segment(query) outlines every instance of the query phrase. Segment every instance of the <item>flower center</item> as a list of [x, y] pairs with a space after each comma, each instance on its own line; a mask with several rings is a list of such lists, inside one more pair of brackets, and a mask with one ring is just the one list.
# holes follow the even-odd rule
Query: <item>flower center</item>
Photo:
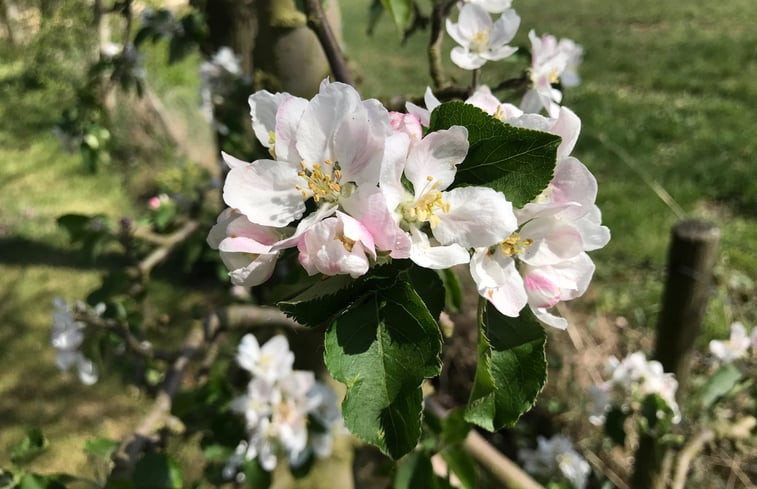
[[[435, 213], [436, 209], [446, 213], [450, 211], [449, 203], [443, 200], [441, 191], [436, 190], [440, 185], [437, 180], [417, 201], [402, 204], [401, 213], [404, 218], [407, 222], [429, 222], [432, 229], [441, 221]], [[426, 179], [431, 183], [434, 179], [429, 175]]]
[[[342, 187], [339, 182], [341, 178], [341, 172], [338, 168], [334, 168], [333, 171], [324, 172], [320, 163], [314, 163], [311, 170], [306, 168], [304, 162], [300, 161], [301, 170], [298, 174], [306, 183], [309, 190], [312, 194], [313, 199], [317, 202], [324, 200], [330, 202], [335, 202], [338, 200]], [[296, 189], [300, 191], [306, 200], [309, 196], [308, 192], [302, 185], [296, 185]], [[324, 165], [329, 168], [336, 165], [329, 160], [325, 160]]]
[[500, 243], [500, 247], [504, 255], [512, 257], [514, 255], [523, 253], [527, 248], [533, 244], [533, 240], [529, 238], [522, 239], [519, 234], [520, 233], [514, 232], [504, 241]]
[[474, 34], [470, 44], [470, 50], [476, 52], [482, 52], [488, 49], [490, 34], [489, 28], [484, 30], [478, 31]]
[[334, 239], [341, 242], [346, 251], [347, 251], [351, 253], [353, 249], [355, 242], [354, 240], [348, 238], [341, 234], [337, 234]]

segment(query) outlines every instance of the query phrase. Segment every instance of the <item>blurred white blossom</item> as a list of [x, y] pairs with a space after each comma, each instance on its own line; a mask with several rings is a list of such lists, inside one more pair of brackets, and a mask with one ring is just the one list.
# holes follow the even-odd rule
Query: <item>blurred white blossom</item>
[[752, 333], [752, 338], [747, 334], [746, 329], [742, 323], [735, 322], [730, 325], [731, 332], [728, 340], [712, 340], [709, 344], [709, 350], [715, 357], [718, 363], [728, 364], [737, 359], [748, 356], [749, 349], [755, 339], [755, 333], [756, 329]]
[[537, 440], [537, 447], [533, 449], [524, 449], [520, 451], [519, 456], [524, 465], [524, 469], [535, 476], [553, 480], [557, 478], [563, 478], [570, 482], [575, 489], [584, 489], [586, 485], [591, 469], [585, 459], [577, 452], [568, 438], [562, 435], [556, 435], [549, 439], [540, 436]]
[[[53, 299], [54, 311], [52, 317], [52, 327], [51, 342], [53, 347], [57, 350], [56, 363], [59, 369], [66, 371], [75, 366], [80, 380], [84, 385], [92, 385], [98, 381], [98, 370], [96, 365], [81, 353], [80, 348], [85, 338], [84, 333], [86, 326], [83, 322], [74, 320], [73, 312], [75, 309], [88, 310], [87, 306], [83, 303], [69, 304], [62, 298], [57, 297]], [[104, 312], [104, 304], [99, 304], [90, 312], [99, 316]]]

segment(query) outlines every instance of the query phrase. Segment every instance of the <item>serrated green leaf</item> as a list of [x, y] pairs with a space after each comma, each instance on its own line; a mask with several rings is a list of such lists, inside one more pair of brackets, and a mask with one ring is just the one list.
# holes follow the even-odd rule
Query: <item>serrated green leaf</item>
[[732, 390], [741, 380], [743, 376], [740, 370], [732, 364], [728, 364], [720, 366], [703, 386], [701, 398], [702, 406], [706, 409], [710, 407], [720, 398]]
[[412, 18], [413, 10], [412, 6], [413, 0], [380, 0], [386, 10], [390, 13], [394, 22], [398, 29], [402, 32], [408, 27]]
[[165, 453], [150, 453], [145, 455], [139, 460], [135, 466], [132, 478], [135, 486], [141, 489], [182, 489], [182, 471], [179, 465]]
[[85, 452], [100, 458], [106, 459], [110, 459], [113, 452], [120, 446], [118, 441], [103, 437], [98, 437], [86, 441], [84, 445], [84, 450]]
[[33, 428], [28, 431], [23, 439], [11, 449], [10, 458], [13, 463], [18, 464], [23, 464], [27, 463], [40, 454], [48, 447], [48, 441], [39, 428]]
[[421, 382], [425, 378], [438, 375], [440, 369], [441, 337], [437, 324], [419, 296], [407, 282], [401, 281], [391, 287], [373, 292], [354, 305], [331, 325], [325, 335], [325, 362], [332, 376], [348, 387], [342, 406], [346, 427], [357, 437], [378, 447], [382, 452], [396, 459], [412, 450], [420, 436], [420, 420], [422, 408]]
[[409, 282], [424, 302], [434, 319], [438, 320], [440, 314], [445, 304], [445, 293], [444, 284], [436, 271], [434, 270], [413, 265], [407, 270], [406, 275]]
[[459, 165], [452, 188], [467, 185], [487, 186], [501, 192], [517, 207], [521, 207], [532, 200], [542, 192], [553, 177], [560, 137], [549, 133], [511, 126], [489, 115], [477, 107], [459, 102], [448, 102], [436, 108], [432, 113], [429, 131], [446, 129], [454, 125], [461, 125], [467, 127], [470, 147], [465, 160]]
[[528, 309], [524, 309], [518, 319], [504, 316], [494, 309], [487, 307], [484, 301], [480, 307], [479, 327], [478, 363], [471, 393], [465, 415], [466, 420], [490, 431], [495, 431], [514, 424], [521, 415], [532, 407], [546, 381], [547, 369], [545, 350], [546, 336], [539, 322]]
[[290, 299], [280, 301], [276, 304], [284, 313], [304, 325], [315, 327], [330, 323], [348, 308], [351, 304], [359, 299], [370, 290], [389, 287], [396, 281], [398, 276], [408, 265], [409, 260], [403, 260], [393, 262], [373, 269], [367, 274], [357, 279], [353, 279], [346, 275], [340, 275], [325, 277]]
[[446, 463], [449, 469], [458, 479], [464, 489], [476, 489], [478, 476], [476, 469], [476, 465], [471, 455], [458, 446], [456, 447], [448, 447], [440, 453], [443, 459]]

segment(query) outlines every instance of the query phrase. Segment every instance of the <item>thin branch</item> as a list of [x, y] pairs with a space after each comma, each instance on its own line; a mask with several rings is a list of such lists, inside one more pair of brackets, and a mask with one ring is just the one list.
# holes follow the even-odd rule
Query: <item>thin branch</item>
[[346, 59], [333, 32], [319, 0], [305, 0], [305, 6], [308, 26], [317, 36], [327, 58], [332, 72], [336, 80], [350, 85], [355, 86], [355, 81], [347, 65]]
[[[463, 448], [485, 469], [505, 487], [513, 489], [545, 489], [542, 485], [537, 482], [516, 464], [494, 447], [475, 430], [471, 430], [463, 443]], [[425, 398], [425, 404], [427, 409], [437, 416], [443, 418], [447, 416], [447, 410], [432, 398]]]
[[447, 82], [442, 63], [442, 56], [441, 51], [444, 34], [444, 24], [446, 19], [449, 15], [450, 11], [456, 0], [439, 0], [434, 5], [431, 16], [431, 27], [430, 38], [427, 52], [429, 65], [430, 75], [437, 90], [446, 86]]
[[687, 475], [691, 464], [693, 460], [704, 447], [704, 446], [715, 438], [715, 433], [713, 429], [706, 428], [700, 432], [686, 443], [679, 454], [676, 466], [675, 473], [672, 485], [672, 489], [685, 489]]
[[165, 243], [151, 253], [138, 264], [138, 269], [141, 276], [145, 278], [149, 275], [152, 269], [170, 255], [174, 248], [184, 241], [199, 228], [199, 221], [191, 220], [184, 224], [181, 228], [172, 234], [166, 237]]
[[529, 82], [528, 74], [525, 70], [519, 77], [506, 80], [502, 81], [497, 85], [491, 88], [492, 92], [496, 92], [506, 90], [513, 90], [523, 88], [527, 86]]
[[75, 317], [76, 320], [98, 328], [112, 332], [124, 340], [128, 349], [132, 352], [148, 360], [162, 360], [169, 361], [176, 358], [178, 354], [155, 349], [150, 342], [141, 340], [133, 334], [128, 324], [114, 319], [103, 318], [88, 313], [83, 315], [78, 313]]

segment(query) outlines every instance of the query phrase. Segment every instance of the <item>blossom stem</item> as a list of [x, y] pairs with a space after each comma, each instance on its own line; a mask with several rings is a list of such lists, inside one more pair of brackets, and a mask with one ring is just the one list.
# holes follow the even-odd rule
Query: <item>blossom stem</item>
[[479, 83], [479, 81], [480, 69], [476, 69], [472, 71], [472, 89], [474, 90], [478, 87]]

